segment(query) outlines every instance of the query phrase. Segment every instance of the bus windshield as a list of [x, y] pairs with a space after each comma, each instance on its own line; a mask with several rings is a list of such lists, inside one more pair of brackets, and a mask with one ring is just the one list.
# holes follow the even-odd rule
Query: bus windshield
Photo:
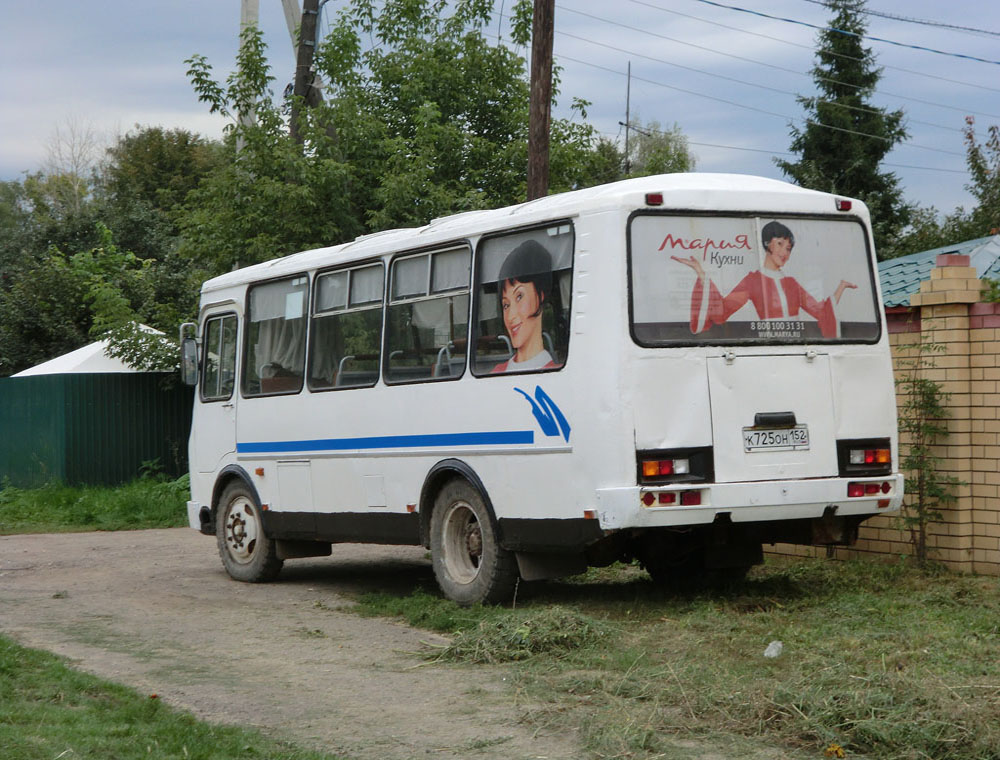
[[629, 229], [632, 335], [643, 346], [764, 343], [876, 342], [881, 334], [864, 225], [854, 219], [754, 216], [640, 214], [633, 217]]

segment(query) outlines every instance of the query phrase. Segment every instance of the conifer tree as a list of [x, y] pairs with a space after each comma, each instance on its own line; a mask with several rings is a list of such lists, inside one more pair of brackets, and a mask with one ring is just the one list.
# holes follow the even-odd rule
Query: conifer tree
[[833, 15], [829, 27], [818, 34], [817, 62], [811, 72], [819, 94], [815, 96], [801, 96], [797, 99], [806, 111], [805, 127], [791, 127], [791, 151], [800, 155], [799, 161], [776, 160], [777, 164], [787, 176], [803, 187], [859, 198], [867, 204], [871, 212], [877, 250], [890, 244], [909, 220], [911, 208], [903, 199], [898, 179], [893, 173], [880, 171], [879, 167], [886, 154], [907, 137], [902, 110], [889, 111], [872, 105], [872, 97], [881, 74], [871, 50], [862, 43], [866, 25], [863, 15], [866, 0], [826, 0]]

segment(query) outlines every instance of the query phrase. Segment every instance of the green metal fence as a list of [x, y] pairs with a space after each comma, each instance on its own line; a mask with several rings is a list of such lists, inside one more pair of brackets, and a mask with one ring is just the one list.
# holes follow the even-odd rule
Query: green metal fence
[[156, 460], [167, 474], [178, 476], [187, 470], [187, 447], [193, 399], [192, 389], [175, 382], [170, 384], [166, 375], [147, 373], [109, 373], [47, 375], [0, 379], [0, 480], [21, 487], [33, 487], [49, 482], [113, 485], [137, 478], [143, 463]]

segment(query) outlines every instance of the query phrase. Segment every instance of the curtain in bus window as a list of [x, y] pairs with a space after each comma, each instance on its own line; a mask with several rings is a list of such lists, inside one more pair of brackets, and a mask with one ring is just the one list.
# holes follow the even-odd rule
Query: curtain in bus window
[[880, 329], [865, 229], [856, 219], [645, 215], [632, 219], [630, 232], [631, 280], [633, 335], [641, 344], [766, 342], [785, 343], [848, 341], [872, 342], [878, 339]]
[[301, 277], [257, 286], [250, 291], [248, 320], [249, 326], [248, 355], [246, 365], [245, 391], [250, 394], [257, 393], [287, 392], [301, 389], [305, 361], [305, 307], [307, 291], [307, 279]]
[[477, 253], [477, 311], [474, 321], [477, 335], [473, 365], [478, 375], [559, 369], [565, 363], [568, 351], [574, 239], [572, 227], [568, 222], [547, 227], [483, 239]]
[[383, 293], [383, 272], [381, 264], [361, 269], [353, 270], [351, 277], [350, 303], [353, 307], [382, 301]]
[[387, 318], [387, 339], [388, 355], [387, 378], [390, 382], [453, 379], [460, 377], [464, 372], [468, 330], [470, 255], [469, 249], [461, 248], [397, 260], [393, 264], [391, 289], [392, 297]]
[[468, 287], [470, 260], [467, 250], [458, 250], [436, 254], [433, 258], [431, 292], [435, 293]]
[[311, 336], [309, 386], [313, 391], [374, 385], [377, 380], [380, 361], [382, 314], [383, 270], [379, 264], [356, 269], [322, 275], [317, 278], [317, 296]]

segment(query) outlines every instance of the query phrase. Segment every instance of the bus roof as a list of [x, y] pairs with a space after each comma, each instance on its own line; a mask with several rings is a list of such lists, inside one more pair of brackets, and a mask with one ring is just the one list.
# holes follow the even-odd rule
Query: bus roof
[[[361, 236], [347, 243], [295, 253], [221, 275], [205, 282], [202, 291], [210, 291], [406, 250], [432, 246], [513, 227], [526, 226], [554, 219], [621, 208], [643, 208], [646, 193], [661, 193], [664, 199], [660, 209], [738, 211], [768, 211], [772, 213], [835, 213], [834, 196], [777, 180], [749, 175], [710, 173], [674, 173], [635, 178], [558, 194], [499, 209], [470, 211], [436, 219], [422, 227], [394, 229]], [[852, 213], [868, 220], [868, 211], [860, 201], [852, 200]]]

